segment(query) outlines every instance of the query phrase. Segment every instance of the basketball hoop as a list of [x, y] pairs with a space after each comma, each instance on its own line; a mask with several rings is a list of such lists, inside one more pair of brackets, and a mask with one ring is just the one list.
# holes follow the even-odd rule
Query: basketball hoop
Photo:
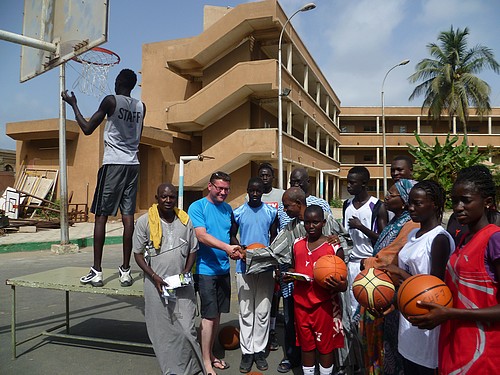
[[107, 92], [108, 92], [107, 79], [110, 68], [116, 65], [120, 62], [120, 57], [115, 53], [102, 47], [95, 47], [80, 55], [73, 57], [73, 60], [83, 65], [82, 70], [77, 80], [73, 86], [74, 87], [78, 86], [80, 91], [85, 94], [94, 96], [98, 98]]

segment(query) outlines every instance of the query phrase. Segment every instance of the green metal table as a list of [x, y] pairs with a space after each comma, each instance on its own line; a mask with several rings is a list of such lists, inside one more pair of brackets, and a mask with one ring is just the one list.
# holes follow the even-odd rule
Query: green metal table
[[[110, 275], [102, 281], [104, 281], [104, 287], [93, 287], [90, 285], [81, 285], [79, 281], [79, 276], [88, 272], [88, 268], [78, 267], [63, 267], [56, 269], [14, 278], [6, 280], [6, 284], [11, 286], [12, 303], [11, 334], [11, 342], [13, 358], [14, 360], [17, 356], [16, 348], [20, 345], [41, 336], [45, 336], [94, 342], [129, 346], [147, 348], [152, 348], [151, 344], [74, 335], [70, 334], [70, 317], [69, 296], [70, 292], [75, 292], [122, 296], [130, 296], [143, 297], [143, 281], [142, 274], [138, 271], [131, 273], [134, 280], [133, 286], [128, 287], [122, 287], [119, 282], [117, 270], [105, 269], [103, 271], [104, 275]], [[57, 325], [25, 339], [21, 341], [17, 341], [16, 332], [16, 286], [23, 287], [38, 288], [56, 290], [60, 290], [65, 292], [65, 322]], [[66, 333], [56, 333], [54, 331], [65, 326]]]

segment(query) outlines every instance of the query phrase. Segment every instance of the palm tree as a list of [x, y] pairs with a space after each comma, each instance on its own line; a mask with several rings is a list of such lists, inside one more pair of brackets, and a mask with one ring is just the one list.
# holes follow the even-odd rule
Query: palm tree
[[417, 64], [415, 73], [408, 78], [411, 83], [422, 81], [414, 90], [409, 99], [412, 100], [421, 95], [425, 95], [422, 110], [427, 107], [429, 117], [439, 119], [443, 111], [448, 113], [451, 128], [451, 120], [455, 115], [463, 125], [465, 138], [467, 138], [467, 122], [469, 114], [469, 107], [475, 107], [477, 115], [482, 116], [491, 111], [490, 100], [491, 88], [487, 83], [475, 75], [488, 68], [499, 74], [500, 66], [495, 59], [492, 50], [482, 45], [478, 45], [468, 49], [467, 40], [469, 33], [468, 27], [462, 30], [457, 27], [456, 32], [452, 25], [450, 30], [441, 32], [438, 37], [439, 44], [431, 43], [426, 46], [432, 58], [425, 58]]

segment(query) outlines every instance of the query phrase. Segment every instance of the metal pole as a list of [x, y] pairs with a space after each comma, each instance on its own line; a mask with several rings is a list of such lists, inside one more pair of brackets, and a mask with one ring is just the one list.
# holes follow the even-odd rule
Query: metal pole
[[203, 160], [198, 158], [200, 157], [198, 156], [182, 156], [180, 157], [179, 168], [179, 177], [178, 198], [178, 208], [183, 210], [184, 183], [184, 164], [186, 161], [197, 160]]
[[[66, 108], [65, 103], [59, 95], [60, 104], [59, 127], [59, 154], [60, 176], [59, 185], [60, 183], [60, 218], [61, 240], [61, 245], [65, 245], [69, 244], [68, 212], [67, 173], [66, 148]], [[65, 91], [65, 63], [60, 65], [60, 86], [59, 93]]]
[[385, 81], [389, 73], [394, 69], [399, 66], [406, 65], [411, 61], [409, 59], [405, 59], [399, 63], [389, 69], [385, 75], [382, 83], [381, 94], [381, 99], [382, 121], [382, 127], [383, 149], [383, 181], [384, 195], [387, 191], [387, 173], [386, 166], [387, 162], [386, 135], [385, 115], [384, 108], [384, 87]]
[[278, 48], [278, 185], [279, 189], [283, 189], [283, 129], [282, 106], [282, 40], [285, 29], [287, 25], [290, 21], [297, 13], [314, 9], [317, 6], [313, 3], [308, 3], [293, 13], [286, 21], [281, 30], [279, 39]]
[[184, 157], [180, 156], [179, 169], [179, 177], [178, 196], [178, 200], [177, 205], [179, 209], [183, 209], [183, 205], [184, 185]]
[[177, 205], [179, 209], [183, 209], [184, 183], [184, 166], [185, 162], [195, 160], [203, 161], [205, 159], [214, 159], [214, 157], [213, 157], [200, 154], [196, 156], [180, 156], [179, 167], [179, 175], [178, 198], [178, 203]]
[[287, 20], [282, 28], [279, 39], [278, 60], [278, 185], [279, 189], [283, 189], [283, 152], [282, 141], [283, 136], [282, 101], [282, 48], [281, 46], [283, 33], [285, 29], [285, 27], [289, 21], [289, 18]]
[[0, 29], [0, 39], [22, 45], [28, 46], [34, 48], [40, 49], [54, 53], [58, 50], [56, 44], [51, 43], [41, 40], [21, 35], [6, 31]]
[[[383, 86], [382, 88], [381, 95], [382, 117], [382, 127], [383, 149], [383, 159], [382, 163], [383, 169], [383, 193], [386, 194], [387, 190], [387, 180], [386, 159], [387, 158], [386, 151], [386, 129], [385, 124], [384, 103], [384, 95]], [[384, 77], [384, 81], [385, 83], [385, 79]]]
[[11, 343], [12, 355], [12, 359], [16, 359], [17, 357], [17, 353], [16, 349], [17, 349], [16, 327], [16, 292], [15, 285], [11, 285], [11, 300], [12, 304], [11, 309]]

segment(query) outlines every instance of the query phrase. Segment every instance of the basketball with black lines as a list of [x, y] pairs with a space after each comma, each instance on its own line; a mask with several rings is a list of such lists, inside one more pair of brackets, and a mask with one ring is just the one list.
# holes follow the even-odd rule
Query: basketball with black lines
[[426, 274], [417, 274], [405, 280], [401, 285], [398, 292], [398, 308], [405, 317], [420, 315], [427, 313], [430, 310], [418, 306], [416, 301], [431, 302], [447, 307], [451, 307], [453, 303], [453, 298], [450, 290], [448, 287], [442, 280], [435, 276]]
[[354, 296], [359, 303], [364, 307], [379, 310], [383, 310], [390, 306], [391, 303], [395, 294], [395, 288], [389, 275], [385, 272], [381, 270], [373, 268], [369, 268], [362, 271], [357, 275], [353, 282], [352, 288]]

